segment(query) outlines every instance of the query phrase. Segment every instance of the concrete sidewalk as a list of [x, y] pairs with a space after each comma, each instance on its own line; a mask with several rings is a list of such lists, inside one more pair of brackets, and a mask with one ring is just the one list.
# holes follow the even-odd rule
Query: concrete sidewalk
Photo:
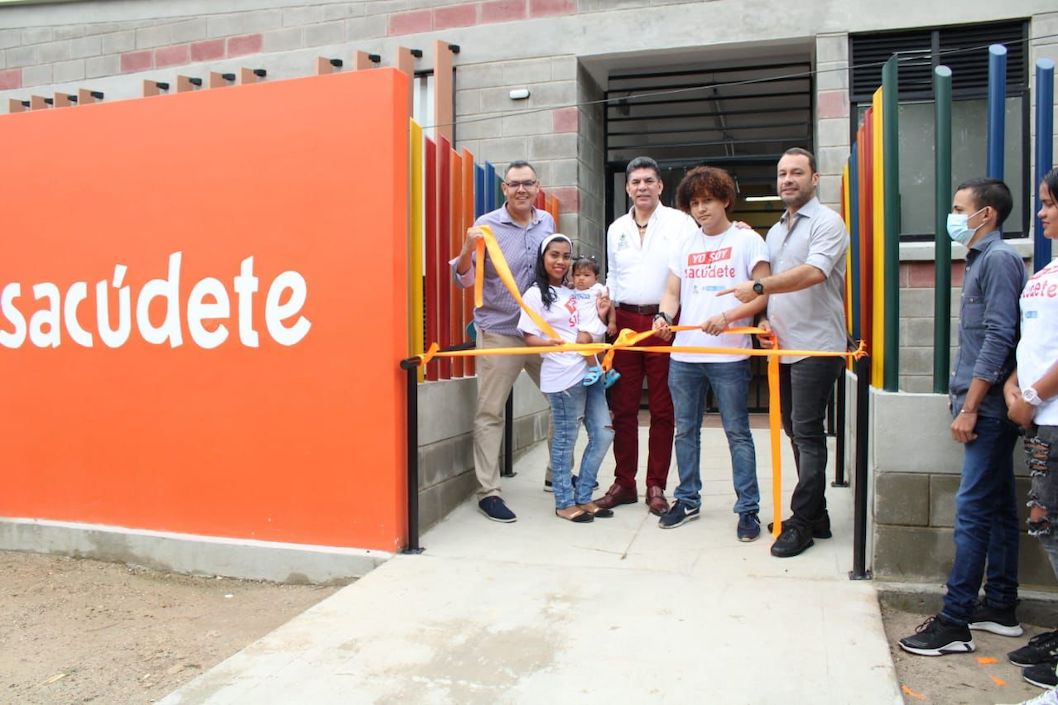
[[[419, 556], [398, 556], [161, 701], [166, 705], [285, 705], [541, 703], [615, 704], [656, 702], [893, 704], [902, 703], [871, 582], [850, 582], [852, 489], [827, 488], [835, 539], [821, 540], [798, 558], [778, 559], [769, 556], [770, 536], [748, 544], [737, 542], [727, 447], [721, 430], [703, 430], [703, 518], [673, 530], [661, 530], [643, 503], [618, 508], [616, 517], [579, 526], [554, 517], [552, 496], [541, 491], [547, 448], [542, 444], [518, 460], [516, 477], [504, 481], [504, 496], [520, 519], [510, 526], [488, 522], [469, 500], [422, 538], [427, 551]], [[755, 431], [764, 525], [772, 518], [767, 431]], [[786, 441], [784, 506], [794, 483], [792, 459]], [[601, 491], [613, 476], [612, 456], [602, 470]], [[676, 485], [673, 467], [668, 495]]]

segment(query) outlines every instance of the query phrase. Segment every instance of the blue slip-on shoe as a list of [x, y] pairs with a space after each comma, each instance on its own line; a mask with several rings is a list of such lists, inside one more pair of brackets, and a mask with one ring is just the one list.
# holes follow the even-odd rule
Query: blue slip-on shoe
[[612, 387], [620, 378], [621, 374], [615, 370], [611, 369], [606, 372], [604, 379], [604, 389], [608, 389]]
[[480, 511], [489, 519], [497, 522], [506, 523], [511, 523], [516, 521], [517, 517], [506, 505], [502, 498], [498, 496], [489, 496], [479, 501], [478, 506]]

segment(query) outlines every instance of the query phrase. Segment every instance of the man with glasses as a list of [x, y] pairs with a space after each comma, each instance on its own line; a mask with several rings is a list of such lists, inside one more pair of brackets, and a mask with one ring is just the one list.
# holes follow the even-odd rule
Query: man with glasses
[[[527, 161], [514, 161], [506, 169], [502, 189], [506, 202], [503, 206], [479, 217], [468, 231], [461, 253], [450, 262], [454, 279], [458, 286], [468, 288], [474, 285], [476, 266], [485, 266], [483, 306], [474, 310], [477, 348], [505, 348], [526, 346], [517, 326], [521, 309], [502, 283], [487, 253], [485, 263], [476, 262], [475, 245], [484, 235], [480, 226], [490, 226], [521, 293], [527, 290], [535, 279], [534, 271], [538, 250], [545, 237], [555, 232], [555, 223], [550, 214], [532, 206], [540, 188], [535, 169]], [[490, 520], [506, 523], [516, 522], [516, 516], [501, 499], [499, 454], [503, 433], [506, 400], [520, 372], [524, 369], [538, 387], [540, 382], [541, 355], [533, 353], [525, 355], [490, 355], [477, 358], [476, 368], [478, 383], [473, 446], [475, 470], [479, 484], [479, 509]]]
[[[649, 157], [636, 157], [626, 167], [626, 191], [633, 204], [631, 209], [612, 223], [607, 234], [607, 287], [616, 306], [616, 324], [610, 327], [611, 335], [624, 328], [643, 331], [652, 329], [667, 282], [670, 257], [699, 227], [687, 214], [660, 204], [663, 184], [658, 163]], [[665, 353], [647, 353], [617, 351], [612, 366], [621, 376], [611, 390], [610, 398], [614, 421], [615, 482], [596, 504], [606, 509], [638, 502], [636, 479], [638, 460], [638, 416], [644, 377], [647, 381], [650, 418], [646, 480], [646, 501], [649, 510], [658, 517], [670, 509], [664, 495], [672, 453], [674, 430], [674, 411], [668, 385], [669, 356]], [[667, 345], [665, 341], [653, 336], [640, 345]]]

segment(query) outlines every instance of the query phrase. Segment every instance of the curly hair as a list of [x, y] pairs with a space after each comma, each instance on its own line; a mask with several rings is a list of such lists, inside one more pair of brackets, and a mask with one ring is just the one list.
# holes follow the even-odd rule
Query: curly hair
[[681, 211], [690, 214], [690, 204], [692, 200], [709, 199], [715, 199], [725, 203], [725, 210], [729, 211], [734, 205], [737, 194], [734, 181], [728, 172], [719, 168], [704, 166], [694, 168], [687, 172], [679, 184], [676, 191], [676, 204]]

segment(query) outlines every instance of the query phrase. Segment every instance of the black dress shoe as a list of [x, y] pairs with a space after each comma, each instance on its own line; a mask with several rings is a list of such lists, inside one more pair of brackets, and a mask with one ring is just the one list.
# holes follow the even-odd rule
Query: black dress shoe
[[776, 557], [790, 557], [797, 556], [814, 544], [811, 533], [803, 527], [797, 524], [784, 524], [780, 536], [771, 547], [771, 554]]

